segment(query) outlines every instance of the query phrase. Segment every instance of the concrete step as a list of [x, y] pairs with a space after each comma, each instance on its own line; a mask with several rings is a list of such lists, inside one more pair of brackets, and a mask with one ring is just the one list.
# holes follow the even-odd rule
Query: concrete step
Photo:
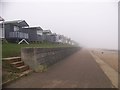
[[28, 70], [27, 70], [21, 73], [23, 74], [19, 75], [22, 76], [30, 74], [30, 73], [34, 71], [30, 69]]
[[[5, 61], [12, 65], [13, 66], [19, 70], [20, 70], [20, 72], [22, 72], [23, 74], [29, 72], [30, 69], [29, 66], [24, 64], [24, 61], [21, 60], [21, 57], [10, 57], [10, 58], [3, 58], [3, 61]], [[25, 72], [23, 73], [23, 72]]]
[[19, 61], [17, 62], [10, 63], [15, 67], [19, 67], [24, 65], [24, 62], [22, 61]]
[[17, 62], [21, 61], [21, 57], [12, 57], [8, 58], [4, 58], [1, 60], [5, 61], [9, 63]]
[[22, 65], [24, 66], [17, 67], [15, 67], [21, 71], [19, 72], [23, 72], [26, 71], [30, 69], [28, 65]]

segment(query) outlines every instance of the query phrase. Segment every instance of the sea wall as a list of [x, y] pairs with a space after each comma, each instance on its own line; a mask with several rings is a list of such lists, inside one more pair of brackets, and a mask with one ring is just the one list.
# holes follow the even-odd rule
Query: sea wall
[[77, 47], [67, 47], [51, 48], [32, 48], [26, 47], [28, 48], [22, 48], [21, 51], [21, 58], [24, 62], [26, 64], [30, 66], [30, 68], [37, 72], [41, 71], [41, 68], [43, 68], [43, 66], [47, 66], [47, 67], [61, 60], [62, 60], [67, 57], [76, 52], [81, 48]]

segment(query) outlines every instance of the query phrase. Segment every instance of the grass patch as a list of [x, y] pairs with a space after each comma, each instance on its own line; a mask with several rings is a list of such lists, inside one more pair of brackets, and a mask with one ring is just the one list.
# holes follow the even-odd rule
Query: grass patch
[[5, 61], [2, 61], [2, 81], [3, 83], [9, 81], [10, 79], [10, 81], [18, 77], [20, 73], [20, 71]]
[[46, 72], [48, 68], [48, 66], [46, 65], [40, 65], [36, 68], [36, 72]]
[[10, 81], [15, 79], [20, 76], [19, 75], [18, 73], [9, 72], [4, 70], [3, 72], [2, 79], [3, 84], [4, 83], [8, 81]]
[[26, 47], [35, 47], [48, 48], [62, 47], [71, 47], [71, 45], [64, 44], [60, 44], [46, 43], [32, 43], [28, 45], [27, 44], [23, 44], [9, 43], [3, 43], [2, 46], [2, 56], [3, 58], [8, 57], [20, 56], [21, 52], [21, 48]]

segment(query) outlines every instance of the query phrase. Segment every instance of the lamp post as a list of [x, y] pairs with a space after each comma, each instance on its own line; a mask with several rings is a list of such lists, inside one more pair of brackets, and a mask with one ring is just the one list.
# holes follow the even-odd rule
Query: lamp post
[[5, 29], [4, 25], [5, 27], [4, 22], [5, 21], [0, 15], [0, 21], [2, 21], [2, 38], [6, 37], [4, 36], [5, 32], [4, 34], [5, 30]]
[[5, 38], [5, 28], [4, 19], [3, 21], [3, 27], [2, 36], [3, 34], [2, 38]]
[[[0, 21], [3, 21], [2, 28], [2, 35], [1, 40], [3, 37], [4, 25], [4, 20], [0, 15]], [[2, 60], [2, 53], [1, 55], [2, 51], [2, 45], [1, 45], [0, 46], [0, 60], [1, 60]], [[0, 89], [2, 89], [2, 78], [0, 78]], [[0, 61], [0, 70], [1, 68], [0, 72], [2, 69], [2, 62]], [[2, 76], [1, 72], [0, 75], [1, 76]], [[0, 45], [1, 43], [0, 41]]]

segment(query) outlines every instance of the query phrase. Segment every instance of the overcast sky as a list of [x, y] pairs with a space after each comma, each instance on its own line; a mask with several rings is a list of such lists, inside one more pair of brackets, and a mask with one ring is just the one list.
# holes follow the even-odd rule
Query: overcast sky
[[53, 32], [57, 33], [58, 34], [62, 34], [78, 42], [79, 42], [80, 45], [85, 47], [100, 48], [117, 49], [118, 47], [118, 9], [117, 0], [79, 0], [81, 1], [75, 0], [56, 0], [58, 1], [52, 0], [38, 0], [40, 1], [34, 0], [25, 0], [27, 1], [21, 0], [4, 0], [4, 3], [3, 0], [0, 4], [0, 8], [2, 4], [2, 15], [1, 15], [6, 21], [9, 20], [17, 20], [19, 19], [26, 20], [29, 25], [32, 26], [39, 26], [43, 28], [44, 29], [49, 29]]

